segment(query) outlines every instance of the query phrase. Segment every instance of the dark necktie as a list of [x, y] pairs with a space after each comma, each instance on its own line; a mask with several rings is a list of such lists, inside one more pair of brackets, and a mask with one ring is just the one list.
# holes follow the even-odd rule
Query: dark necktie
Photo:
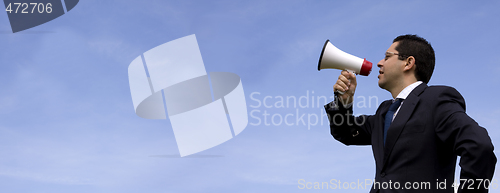
[[384, 129], [384, 145], [385, 147], [386, 138], [388, 129], [390, 126], [393, 120], [393, 117], [396, 111], [400, 105], [403, 100], [404, 99], [398, 98], [390, 105], [388, 112], [385, 116]]

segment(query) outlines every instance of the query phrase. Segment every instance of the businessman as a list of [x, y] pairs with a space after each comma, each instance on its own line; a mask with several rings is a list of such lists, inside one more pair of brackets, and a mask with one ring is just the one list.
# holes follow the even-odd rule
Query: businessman
[[336, 99], [324, 107], [329, 118], [331, 133], [334, 138], [346, 145], [371, 145], [376, 164], [376, 171], [375, 178], [370, 193], [411, 192], [437, 192], [450, 193], [454, 192], [453, 183], [457, 156], [460, 156], [460, 185], [457, 191], [461, 193], [472, 192], [487, 192], [492, 179], [497, 159], [493, 152], [493, 146], [487, 131], [465, 113], [465, 101], [458, 91], [451, 87], [445, 86], [428, 86], [435, 64], [435, 57], [433, 48], [425, 39], [416, 35], [403, 35], [394, 39], [392, 44], [385, 53], [385, 58], [378, 62], [379, 71], [378, 80], [379, 87], [388, 91], [392, 94], [393, 99], [384, 101], [378, 108], [374, 115], [365, 115], [354, 117], [352, 111], [353, 98], [357, 84], [355, 75], [347, 71], [342, 71], [333, 88], [336, 93], [341, 90], [344, 94], [336, 94]]

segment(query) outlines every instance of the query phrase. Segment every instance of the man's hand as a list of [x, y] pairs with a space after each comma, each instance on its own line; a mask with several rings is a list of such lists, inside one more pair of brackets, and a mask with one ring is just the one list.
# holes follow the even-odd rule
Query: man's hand
[[349, 72], [344, 70], [339, 77], [335, 85], [333, 86], [334, 92], [339, 91], [344, 92], [344, 94], [338, 96], [341, 100], [341, 102], [345, 105], [349, 104], [353, 102], [353, 98], [357, 84], [356, 77], [352, 72]]

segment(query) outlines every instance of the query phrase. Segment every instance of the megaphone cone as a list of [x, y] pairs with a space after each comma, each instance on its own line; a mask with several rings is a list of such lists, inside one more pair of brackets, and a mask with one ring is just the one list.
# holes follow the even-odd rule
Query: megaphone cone
[[334, 69], [347, 70], [367, 77], [370, 73], [372, 68], [372, 63], [368, 61], [344, 52], [336, 47], [327, 40], [324, 46], [319, 60], [318, 67], [318, 71], [322, 69]]

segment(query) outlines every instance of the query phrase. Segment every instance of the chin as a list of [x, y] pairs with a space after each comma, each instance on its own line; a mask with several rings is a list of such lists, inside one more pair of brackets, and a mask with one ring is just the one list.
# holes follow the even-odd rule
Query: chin
[[383, 81], [379, 80], [378, 83], [379, 87], [383, 89], [385, 89], [385, 83]]

